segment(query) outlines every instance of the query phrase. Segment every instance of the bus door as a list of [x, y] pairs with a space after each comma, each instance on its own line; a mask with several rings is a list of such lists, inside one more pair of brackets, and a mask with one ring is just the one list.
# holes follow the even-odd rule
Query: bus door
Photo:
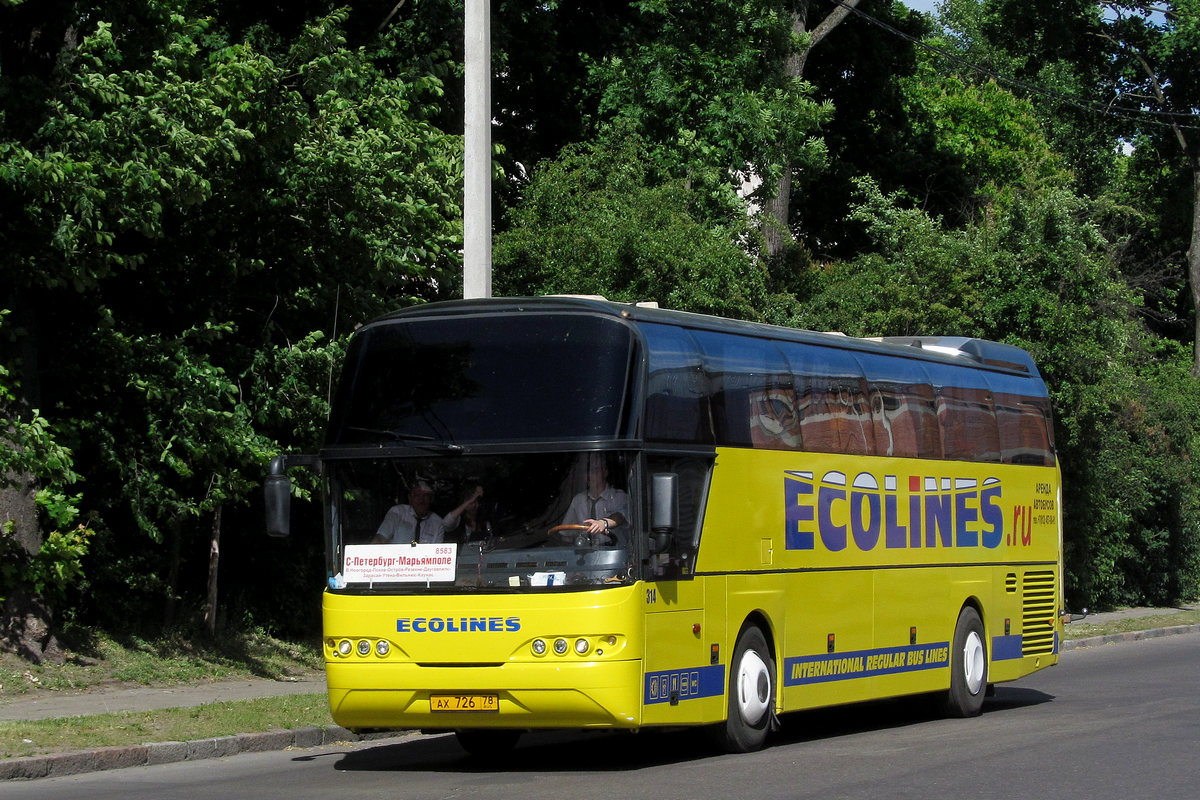
[[674, 510], [672, 530], [655, 529], [654, 512], [644, 515], [643, 531], [649, 544], [644, 586], [646, 612], [643, 701], [643, 723], [648, 725], [704, 722], [721, 718], [723, 706], [726, 655], [719, 644], [725, 642], [723, 592], [707, 592], [711, 588], [706, 579], [694, 577], [694, 567], [712, 460], [710, 456], [648, 456], [645, 509], [653, 510], [656, 492], [670, 491]]

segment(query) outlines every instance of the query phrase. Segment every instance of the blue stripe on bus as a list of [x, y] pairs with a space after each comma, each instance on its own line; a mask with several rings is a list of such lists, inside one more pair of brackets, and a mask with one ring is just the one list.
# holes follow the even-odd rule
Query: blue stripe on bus
[[723, 694], [725, 686], [724, 666], [719, 664], [704, 667], [652, 672], [645, 674], [644, 701], [646, 705], [671, 702], [673, 698], [678, 702], [706, 697], [719, 696]]
[[941, 668], [949, 666], [949, 642], [936, 643], [789, 658], [785, 659], [784, 686], [803, 685]]
[[999, 636], [993, 637], [991, 657], [993, 661], [1012, 660], [1023, 658], [1023, 648], [1022, 635]]

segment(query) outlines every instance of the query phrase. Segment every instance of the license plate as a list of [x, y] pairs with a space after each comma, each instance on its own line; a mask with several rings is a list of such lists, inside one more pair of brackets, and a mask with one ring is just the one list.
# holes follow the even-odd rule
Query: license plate
[[443, 694], [430, 696], [430, 706], [432, 712], [499, 712], [499, 699], [497, 694]]

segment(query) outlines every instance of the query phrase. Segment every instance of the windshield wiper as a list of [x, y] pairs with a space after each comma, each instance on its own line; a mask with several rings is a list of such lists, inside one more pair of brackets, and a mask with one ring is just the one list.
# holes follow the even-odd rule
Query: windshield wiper
[[430, 435], [403, 433], [399, 431], [356, 426], [347, 426], [348, 430], [380, 436], [385, 436], [397, 442], [411, 445], [420, 449], [442, 452], [459, 452], [463, 450], [462, 446], [450, 441], [440, 440]]

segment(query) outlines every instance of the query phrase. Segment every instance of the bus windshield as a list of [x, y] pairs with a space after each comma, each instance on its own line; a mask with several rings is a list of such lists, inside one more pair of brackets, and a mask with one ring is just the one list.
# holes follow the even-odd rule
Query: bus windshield
[[[329, 544], [329, 589], [349, 593], [438, 593], [480, 590], [514, 592], [581, 589], [628, 585], [638, 578], [638, 540], [630, 495], [630, 466], [636, 461], [624, 452], [592, 452], [445, 457], [365, 458], [329, 461], [326, 474]], [[591, 533], [584, 528], [584, 519], [609, 519], [608, 532]]]
[[628, 436], [631, 419], [629, 404], [635, 340], [629, 327], [612, 318], [588, 315], [507, 314], [487, 316], [419, 318], [375, 323], [357, 332], [346, 363], [326, 442], [327, 447], [364, 444], [450, 444], [611, 439]]

